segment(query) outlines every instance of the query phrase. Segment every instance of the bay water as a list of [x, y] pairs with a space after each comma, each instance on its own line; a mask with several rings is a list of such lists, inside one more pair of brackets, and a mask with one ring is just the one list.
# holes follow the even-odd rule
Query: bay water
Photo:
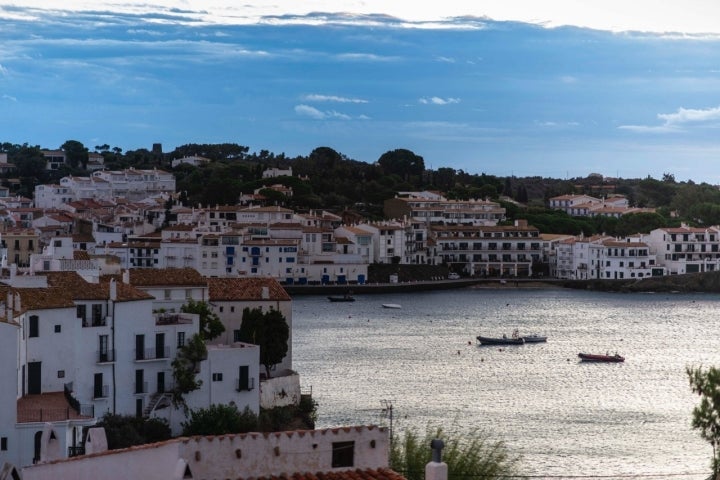
[[[712, 449], [691, 426], [692, 410], [699, 398], [690, 391], [686, 367], [720, 366], [719, 294], [618, 294], [546, 288], [509, 288], [478, 288], [416, 293], [357, 295], [353, 303], [332, 303], [324, 296], [297, 296], [293, 298], [293, 363], [305, 390], [311, 389], [318, 406], [317, 428], [354, 425], [385, 425], [399, 435], [409, 428], [423, 435], [427, 427], [440, 427], [451, 437], [479, 430], [489, 442], [503, 441], [511, 455], [520, 457], [521, 474], [538, 478], [610, 478], [703, 479], [709, 477]], [[515, 328], [523, 334], [537, 333], [548, 337], [547, 343], [512, 346], [479, 346], [475, 337], [510, 335]], [[627, 359], [621, 364], [591, 364], [579, 362], [577, 353], [618, 353]], [[382, 308], [385, 303], [400, 304], [400, 309]]]

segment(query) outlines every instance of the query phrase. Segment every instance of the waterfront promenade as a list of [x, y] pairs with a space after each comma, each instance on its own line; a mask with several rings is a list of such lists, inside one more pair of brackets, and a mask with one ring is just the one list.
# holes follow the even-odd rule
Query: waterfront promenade
[[399, 282], [355, 284], [284, 285], [285, 290], [291, 295], [330, 295], [345, 294], [351, 292], [355, 294], [377, 294], [456, 289], [473, 287], [478, 288], [537, 288], [562, 287], [563, 281], [552, 279], [509, 279], [505, 280], [496, 278], [469, 278], [453, 280], [430, 280]]

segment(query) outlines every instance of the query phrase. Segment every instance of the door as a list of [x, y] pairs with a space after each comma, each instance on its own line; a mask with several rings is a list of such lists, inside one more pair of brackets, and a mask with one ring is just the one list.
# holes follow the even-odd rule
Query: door
[[144, 383], [144, 370], [140, 369], [137, 369], [135, 375], [135, 392], [136, 394], [143, 393], [147, 393], [145, 392]]
[[238, 390], [241, 391], [245, 390], [249, 390], [249, 366], [239, 366], [239, 373]]
[[165, 333], [157, 333], [155, 337], [155, 344], [156, 358], [165, 358], [165, 348], [164, 341]]
[[108, 340], [108, 335], [99, 335], [99, 362], [107, 362], [111, 359], [109, 357]]
[[41, 362], [28, 362], [28, 377], [27, 381], [28, 385], [28, 394], [41, 394]]
[[103, 374], [101, 373], [97, 373], [95, 374], [94, 375], [94, 398], [102, 398], [103, 396]]
[[162, 393], [166, 392], [165, 391], [165, 372], [158, 372], [157, 375], [157, 392]]
[[144, 335], [137, 335], [135, 336], [136, 340], [136, 347], [135, 345], [136, 353], [136, 360], [142, 360], [145, 358], [144, 343]]

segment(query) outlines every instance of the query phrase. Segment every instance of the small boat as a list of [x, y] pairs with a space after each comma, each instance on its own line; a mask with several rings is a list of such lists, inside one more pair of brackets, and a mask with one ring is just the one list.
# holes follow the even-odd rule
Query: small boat
[[616, 353], [614, 355], [604, 354], [595, 354], [579, 353], [578, 356], [582, 362], [596, 362], [615, 363], [624, 362], [624, 357], [623, 357]]
[[501, 337], [491, 337], [477, 336], [476, 338], [481, 345], [521, 345], [525, 343], [524, 339], [521, 337], [509, 337], [505, 336]]
[[402, 308], [400, 304], [385, 303], [387, 304], [382, 304], [383, 309], [384, 308], [393, 309], [398, 309]]
[[522, 336], [523, 339], [525, 343], [539, 343], [546, 342], [547, 340], [547, 336], [543, 336], [536, 334], [532, 334], [530, 335], [526, 335]]
[[346, 295], [340, 296], [329, 296], [327, 297], [330, 302], [355, 302], [355, 298], [351, 295], [347, 294]]

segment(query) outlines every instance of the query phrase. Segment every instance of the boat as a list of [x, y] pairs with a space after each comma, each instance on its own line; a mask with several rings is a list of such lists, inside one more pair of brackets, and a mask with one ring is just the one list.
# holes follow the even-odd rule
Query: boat
[[624, 362], [624, 357], [623, 357], [616, 353], [614, 355], [604, 354], [597, 354], [579, 353], [578, 356], [582, 362], [596, 362], [615, 363]]
[[393, 309], [398, 309], [402, 308], [400, 304], [396, 304], [386, 303], [387, 304], [382, 304], [383, 309], [384, 308]]
[[539, 343], [546, 342], [547, 340], [547, 336], [543, 336], [536, 334], [532, 334], [530, 335], [525, 335], [521, 337], [524, 341], [526, 343]]
[[329, 296], [327, 297], [330, 302], [355, 302], [355, 298], [351, 295], [347, 294], [346, 295], [340, 296]]
[[508, 337], [505, 335], [502, 337], [492, 337], [478, 336], [476, 337], [478, 341], [481, 345], [521, 345], [525, 343], [524, 338], [515, 336]]

